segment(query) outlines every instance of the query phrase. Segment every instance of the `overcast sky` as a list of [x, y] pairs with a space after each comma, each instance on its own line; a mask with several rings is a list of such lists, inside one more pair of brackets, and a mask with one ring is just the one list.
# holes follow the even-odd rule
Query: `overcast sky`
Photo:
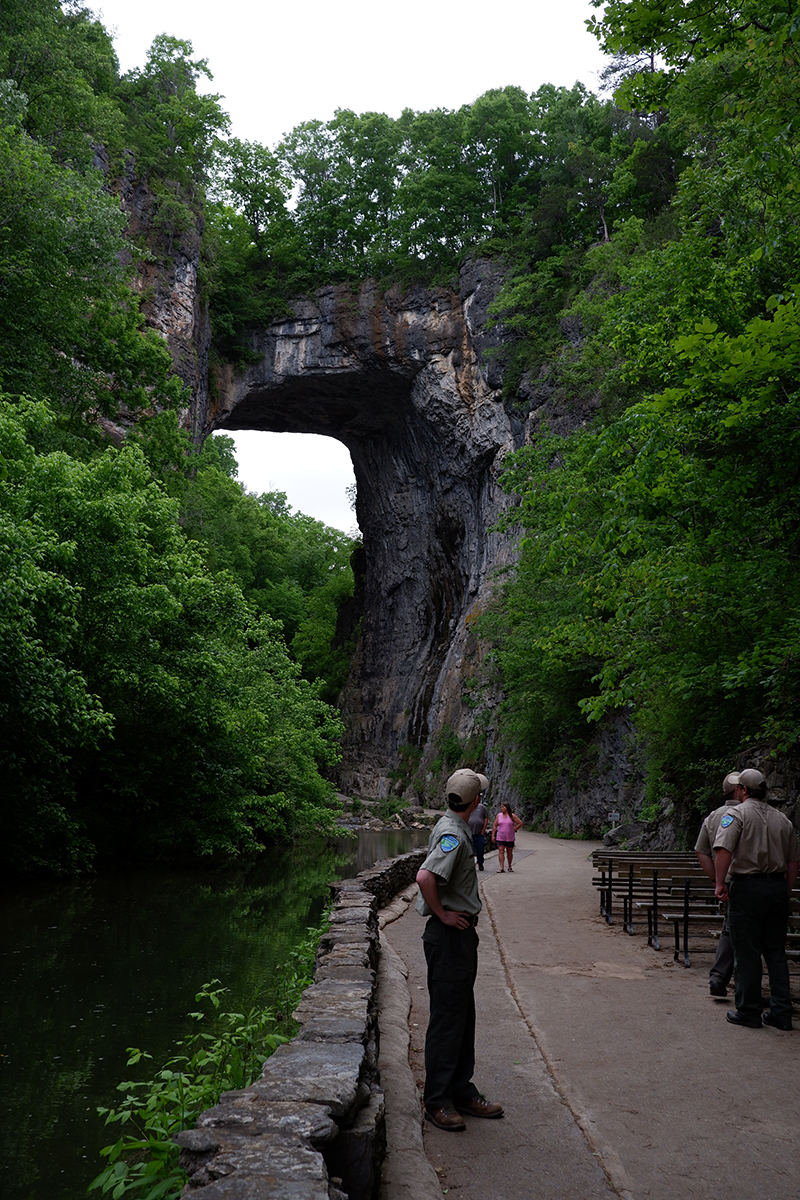
[[[401, 5], [380, 5], [364, 0], [306, 0], [300, 5], [239, 0], [88, 0], [113, 34], [122, 71], [143, 65], [152, 39], [161, 32], [192, 41], [196, 57], [207, 58], [214, 80], [209, 89], [221, 94], [236, 136], [272, 145], [302, 120], [331, 118], [337, 108], [384, 112], [396, 118], [404, 109], [457, 108], [492, 88], [515, 84], [530, 92], [547, 82], [570, 87], [578, 80], [595, 90], [603, 56], [583, 23], [594, 12], [588, 0], [533, 1], [521, 6], [517, 0], [462, 0], [461, 4], [436, 5], [427, 0], [407, 0]], [[353, 481], [348, 452], [330, 439], [256, 432], [235, 434], [242, 482], [252, 491], [284, 490], [292, 507], [349, 532], [355, 519], [343, 491]]]

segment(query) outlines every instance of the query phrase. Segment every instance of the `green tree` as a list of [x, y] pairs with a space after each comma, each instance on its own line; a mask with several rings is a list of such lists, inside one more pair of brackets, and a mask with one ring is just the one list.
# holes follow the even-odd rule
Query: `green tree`
[[[586, 22], [606, 52], [635, 56], [646, 50], [650, 67], [628, 76], [616, 93], [621, 105], [653, 111], [672, 103], [676, 93], [683, 92], [682, 104], [688, 103], [703, 122], [711, 115], [730, 114], [760, 130], [762, 138], [775, 140], [770, 152], [779, 159], [787, 157], [796, 103], [797, 68], [796, 21], [792, 6], [776, 0], [757, 5], [750, 0], [735, 6], [709, 6], [701, 0], [654, 2], [650, 0], [593, 0], [594, 7], [603, 7], [602, 15]], [[697, 66], [711, 63], [715, 65], [713, 88], [709, 89], [709, 73], [696, 70]], [[695, 85], [687, 92], [682, 83], [688, 75]]]
[[25, 130], [52, 153], [58, 161], [84, 169], [90, 165], [100, 144], [120, 148], [122, 120], [115, 97], [119, 66], [110, 36], [88, 7], [76, 2], [62, 5], [56, 0], [5, 0], [0, 11], [0, 78], [9, 79], [26, 99]]
[[213, 79], [206, 59], [192, 59], [193, 50], [191, 42], [163, 34], [155, 38], [149, 50], [145, 66], [129, 72], [120, 82], [119, 91], [136, 148], [139, 169], [181, 185], [192, 199], [208, 182], [219, 138], [228, 129], [229, 119], [219, 106], [220, 95], [200, 93], [196, 89], [200, 78]]
[[349, 536], [307, 516], [292, 512], [283, 493], [268, 493], [258, 496], [248, 493], [237, 480], [232, 438], [217, 434], [205, 442], [183, 500], [183, 528], [203, 549], [210, 570], [232, 572], [249, 602], [260, 612], [281, 624], [285, 641], [308, 681], [324, 680], [322, 696], [334, 703], [347, 675], [352, 647], [333, 648], [339, 610], [352, 597], [354, 584], [350, 559], [355, 544]]
[[184, 396], [180, 382], [171, 375], [171, 361], [162, 340], [153, 332], [143, 332], [137, 304], [130, 291], [130, 271], [120, 264], [126, 248], [122, 235], [125, 219], [116, 202], [104, 191], [99, 176], [93, 172], [82, 175], [56, 164], [45, 150], [16, 125], [0, 129], [0, 380], [6, 392], [58, 397], [64, 415], [72, 418], [116, 415], [122, 405], [134, 411], [153, 403], [169, 407]]
[[1, 768], [12, 812], [5, 851], [15, 865], [41, 863], [64, 869], [90, 861], [93, 855], [139, 856], [233, 854], [333, 820], [332, 786], [321, 775], [337, 760], [340, 722], [290, 660], [275, 623], [251, 610], [229, 572], [210, 575], [178, 524], [178, 505], [154, 482], [139, 448], [108, 449], [85, 463], [45, 448], [49, 411], [29, 404], [3, 406], [3, 476], [0, 497], [6, 558], [12, 583], [4, 590], [3, 639], [10, 652], [3, 660], [3, 692], [15, 706], [2, 709], [4, 721], [18, 726], [4, 742]]
[[69, 663], [69, 652], [76, 635], [80, 591], [67, 575], [76, 553], [75, 543], [61, 540], [40, 521], [19, 519], [16, 501], [36, 466], [34, 443], [44, 439], [51, 416], [45, 405], [25, 401], [15, 408], [0, 405], [0, 663], [3, 667], [0, 694], [0, 786], [4, 795], [6, 857], [16, 864], [74, 869], [84, 862], [90, 849], [77, 814], [73, 761], [108, 739], [112, 722], [78, 670]]
[[291, 182], [281, 169], [277, 156], [271, 151], [258, 143], [231, 138], [219, 149], [223, 164], [216, 182], [229, 205], [243, 216], [248, 225], [252, 242], [258, 247], [271, 224], [286, 219], [286, 205], [291, 192]]
[[417, 270], [436, 279], [446, 279], [454, 272], [466, 248], [490, 232], [485, 223], [485, 198], [479, 174], [470, 162], [465, 126], [467, 109], [457, 111], [441, 110], [419, 113], [407, 109], [400, 118], [404, 127], [403, 172], [398, 188], [398, 226], [401, 255], [415, 265]]
[[193, 50], [191, 42], [163, 34], [153, 40], [144, 68], [130, 71], [118, 84], [118, 97], [126, 118], [126, 134], [134, 151], [136, 169], [146, 180], [157, 201], [151, 223], [164, 239], [167, 254], [172, 254], [175, 239], [199, 225], [199, 209], [211, 177], [220, 138], [229, 128], [229, 118], [219, 105], [220, 95], [200, 93], [196, 88], [201, 77], [212, 78], [206, 59], [192, 59]]
[[623, 709], [631, 714], [647, 749], [652, 773], [680, 781], [687, 792], [702, 785], [705, 764], [765, 740], [785, 750], [796, 742], [798, 726], [798, 535], [797, 512], [798, 304], [793, 298], [750, 322], [734, 337], [707, 320], [675, 341], [672, 351], [679, 365], [681, 381], [650, 399], [633, 405], [607, 427], [566, 438], [546, 438], [513, 458], [506, 481], [522, 500], [512, 519], [525, 529], [519, 567], [490, 626], [497, 640], [497, 658], [507, 684], [506, 731], [518, 748], [518, 770], [531, 772], [558, 756], [560, 739], [588, 736], [586, 724]]

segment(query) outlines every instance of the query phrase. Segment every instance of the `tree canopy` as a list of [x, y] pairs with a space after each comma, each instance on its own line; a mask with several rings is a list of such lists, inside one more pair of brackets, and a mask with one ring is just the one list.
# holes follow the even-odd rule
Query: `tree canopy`
[[[797, 287], [800, 283], [795, 24], [791, 7], [607, 0], [588, 24], [609, 54], [613, 100], [582, 87], [496, 88], [457, 109], [387, 115], [338, 109], [330, 120], [304, 121], [273, 148], [233, 137], [219, 96], [203, 91], [211, 70], [179, 36], [159, 35], [142, 67], [121, 75], [109, 34], [87, 7], [55, 0], [10, 0], [0, 8], [0, 477], [3, 781], [12, 799], [12, 860], [70, 870], [129, 841], [148, 854], [236, 852], [329, 817], [338, 724], [332, 709], [354, 647], [336, 634], [338, 615], [353, 590], [352, 540], [290, 510], [281, 494], [249, 496], [238, 482], [229, 439], [192, 447], [177, 417], [187, 398], [163, 340], [143, 326], [136, 269], [173, 253], [182, 236], [202, 234], [201, 280], [218, 358], [243, 365], [252, 328], [283, 314], [296, 294], [325, 283], [364, 279], [450, 284], [468, 255], [498, 256], [506, 280], [492, 311], [502, 328], [505, 404], [527, 418], [532, 397], [556, 397], [585, 417], [567, 438], [540, 426], [505, 471], [522, 552], [483, 622], [503, 696], [498, 725], [522, 781], [541, 781], [581, 755], [597, 722], [624, 711], [648, 765], [651, 798], [695, 790], [746, 745], [791, 749], [798, 729], [796, 551]], [[149, 188], [152, 226], [132, 236], [116, 194], [123, 185]], [[114, 449], [100, 435], [110, 423], [128, 436]]]
[[85, 461], [45, 447], [54, 415], [41, 401], [4, 402], [0, 411], [0, 511], [4, 584], [0, 629], [2, 756], [0, 775], [7, 804], [4, 855], [12, 864], [72, 869], [89, 864], [95, 855], [186, 856], [241, 852], [302, 829], [330, 825], [335, 809], [331, 788], [321, 774], [338, 760], [339, 720], [289, 656], [279, 625], [250, 605], [229, 569], [209, 570], [200, 551], [180, 529], [180, 503], [165, 495], [138, 447], [108, 448]]
[[[227, 118], [214, 95], [200, 95], [196, 85], [209, 72], [186, 41], [157, 37], [144, 67], [121, 78], [108, 34], [82, 5], [33, 0], [0, 9], [0, 650], [0, 788], [6, 801], [3, 858], [12, 868], [74, 871], [111, 858], [233, 855], [308, 829], [329, 828], [337, 808], [329, 774], [339, 755], [340, 720], [321, 694], [336, 700], [347, 650], [332, 651], [338, 608], [352, 591], [351, 539], [290, 511], [283, 496], [251, 497], [236, 481], [230, 439], [210, 440], [199, 454], [179, 425], [177, 411], [188, 399], [163, 339], [143, 325], [136, 271], [141, 261], [166, 252], [182, 230], [197, 227]], [[145, 178], [154, 198], [152, 239], [132, 244], [113, 186], [118, 172]], [[126, 438], [118, 448], [107, 444], [103, 432], [108, 427]]]
[[649, 210], [636, 207], [584, 255], [556, 318], [570, 335], [545, 340], [533, 298], [554, 291], [535, 266], [502, 295], [497, 308], [520, 334], [519, 354], [577, 407], [598, 412], [592, 426], [560, 438], [543, 428], [532, 444], [508, 460], [506, 484], [520, 499], [511, 519], [522, 530], [521, 559], [484, 624], [505, 691], [502, 726], [520, 777], [546, 807], [541, 781], [582, 760], [596, 723], [621, 712], [629, 717], [648, 776], [648, 816], [663, 802], [705, 805], [710, 781], [747, 749], [776, 754], [796, 747], [800, 720], [798, 693], [797, 561], [798, 249], [798, 180], [790, 96], [795, 80], [794, 30], [789, 10], [613, 2], [590, 24], [615, 60], [618, 102], [656, 130], [661, 144], [681, 148], [680, 170], [672, 193]]

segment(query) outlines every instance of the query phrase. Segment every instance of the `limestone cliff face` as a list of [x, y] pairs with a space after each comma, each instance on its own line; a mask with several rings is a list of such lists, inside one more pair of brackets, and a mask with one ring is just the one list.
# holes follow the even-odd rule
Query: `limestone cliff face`
[[[378, 797], [397, 787], [409, 746], [422, 752], [418, 780], [438, 753], [436, 736], [451, 728], [464, 744], [475, 730], [469, 681], [478, 675], [484, 650], [470, 626], [492, 597], [495, 571], [514, 560], [514, 539], [490, 531], [508, 501], [498, 483], [506, 454], [534, 437], [544, 421], [556, 433], [567, 434], [594, 416], [592, 400], [579, 410], [547, 373], [521, 380], [513, 406], [503, 404], [499, 361], [484, 354], [499, 339], [487, 327], [487, 308], [501, 284], [498, 266], [477, 261], [463, 269], [457, 290], [382, 290], [370, 280], [357, 289], [330, 286], [296, 303], [292, 317], [251, 334], [255, 363], [241, 374], [228, 367], [207, 387], [209, 326], [197, 293], [199, 230], [182, 237], [173, 252], [143, 274], [148, 319], [168, 340], [178, 372], [193, 391], [193, 406], [185, 418], [198, 440], [216, 429], [259, 429], [323, 434], [340, 440], [350, 450], [358, 486], [358, 517], [364, 540], [363, 624], [360, 641], [342, 699], [346, 728], [340, 788]], [[484, 765], [493, 782], [493, 802], [506, 797], [524, 812], [537, 807], [541, 822], [567, 832], [601, 833], [613, 809], [628, 823], [639, 813], [644, 797], [644, 768], [634, 732], [620, 713], [599, 728], [584, 762], [545, 795], [517, 797], [511, 784], [509, 759], [497, 755], [490, 727]], [[752, 748], [743, 759], [764, 769], [777, 802], [796, 819], [800, 802], [800, 766]], [[658, 849], [692, 837], [697, 815], [662, 805], [657, 821], [643, 829], [643, 842]], [[152, 197], [131, 175], [117, 190], [132, 216], [131, 232], [148, 229], [152, 220]], [[567, 342], [580, 340], [581, 330], [563, 329]]]
[[200, 436], [214, 429], [257, 429], [324, 434], [342, 441], [350, 451], [358, 484], [357, 516], [364, 537], [366, 574], [362, 635], [343, 700], [347, 731], [339, 786], [368, 795], [386, 795], [403, 746], [417, 746], [432, 754], [435, 735], [448, 725], [464, 740], [472, 731], [472, 712], [464, 703], [465, 684], [475, 671], [480, 650], [469, 624], [488, 602], [494, 570], [508, 562], [513, 551], [508, 538], [489, 531], [506, 501], [497, 481], [506, 454], [522, 443], [523, 427], [503, 407], [498, 369], [482, 356], [493, 338], [486, 328], [486, 309], [500, 284], [496, 268], [480, 262], [463, 271], [459, 290], [382, 291], [368, 281], [355, 293], [347, 286], [326, 288], [295, 306], [293, 317], [254, 334], [250, 345], [259, 361], [239, 375], [231, 370], [219, 379], [214, 404], [199, 399], [192, 418]]
[[[118, 178], [109, 180], [109, 188], [119, 199], [121, 209], [129, 216], [125, 234], [129, 239], [147, 245], [152, 255], [149, 261], [140, 262], [134, 286], [142, 297], [141, 310], [147, 324], [163, 337], [170, 351], [175, 371], [191, 392], [195, 406], [204, 409], [208, 382], [208, 358], [211, 339], [211, 328], [206, 305], [202, 301], [198, 285], [201, 239], [204, 223], [202, 213], [198, 212], [194, 226], [173, 236], [158, 228], [157, 200], [147, 180], [140, 177], [133, 157], [129, 155], [124, 173]], [[100, 158], [96, 165], [108, 172], [108, 162]], [[182, 415], [186, 424], [191, 420], [189, 411]]]

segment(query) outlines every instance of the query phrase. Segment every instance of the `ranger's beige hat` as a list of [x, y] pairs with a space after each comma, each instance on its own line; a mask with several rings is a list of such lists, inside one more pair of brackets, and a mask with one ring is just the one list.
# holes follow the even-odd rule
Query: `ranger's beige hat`
[[739, 773], [739, 784], [750, 790], [759, 788], [766, 782], [763, 774], [755, 768], [749, 768]]
[[740, 775], [736, 772], [730, 773], [724, 778], [722, 788], [724, 796], [733, 792], [734, 788], [740, 784]]
[[[472, 803], [483, 789], [490, 783], [486, 777], [469, 769], [459, 769], [451, 775], [446, 784], [446, 793], [451, 807], [465, 807]], [[457, 804], [450, 803], [451, 795], [461, 798]]]

